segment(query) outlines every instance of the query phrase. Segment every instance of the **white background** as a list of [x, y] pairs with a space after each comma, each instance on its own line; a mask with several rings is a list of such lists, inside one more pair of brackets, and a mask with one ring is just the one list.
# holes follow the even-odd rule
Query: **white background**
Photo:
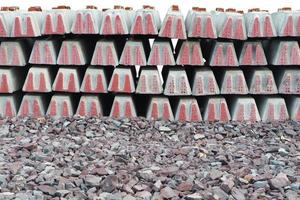
[[257, 8], [266, 9], [271, 12], [275, 12], [278, 8], [283, 7], [291, 7], [295, 10], [300, 10], [300, 0], [171, 0], [107, 0], [0, 0], [0, 6], [18, 6], [22, 9], [26, 9], [30, 6], [34, 6], [38, 5], [42, 7], [42, 9], [50, 9], [55, 6], [60, 5], [66, 5], [71, 6], [72, 9], [80, 9], [85, 8], [86, 5], [96, 5], [99, 9], [106, 8], [111, 8], [115, 5], [120, 5], [133, 7], [135, 9], [140, 8], [144, 5], [150, 5], [155, 6], [156, 9], [159, 10], [161, 17], [165, 15], [169, 7], [173, 4], [179, 5], [184, 15], [186, 15], [187, 11], [193, 6], [204, 7], [209, 10], [213, 10], [217, 7], [230, 8], [234, 8], [246, 11], [250, 8]]

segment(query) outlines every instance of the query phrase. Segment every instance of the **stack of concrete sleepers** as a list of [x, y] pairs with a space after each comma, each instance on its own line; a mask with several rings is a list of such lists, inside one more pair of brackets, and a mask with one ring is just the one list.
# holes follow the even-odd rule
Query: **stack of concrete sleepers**
[[179, 6], [173, 5], [162, 19], [154, 7], [148, 6], [135, 10], [129, 7], [116, 6], [112, 9], [98, 9], [94, 6], [87, 6], [86, 9], [74, 11], [67, 6], [59, 6], [45, 12], [39, 7], [32, 7], [25, 11], [21, 11], [16, 7], [4, 7], [0, 13], [0, 58], [1, 80], [0, 91], [1, 117], [27, 116], [34, 117], [42, 117], [46, 115], [53, 117], [71, 117], [75, 115], [83, 117], [95, 117], [108, 116], [116, 118], [132, 118], [140, 116], [155, 120], [202, 121], [261, 121], [300, 120], [300, 52], [298, 40], [300, 36], [300, 12], [285, 7], [274, 13], [254, 8], [245, 13], [231, 8], [227, 9], [219, 8], [210, 12], [203, 8], [193, 7], [184, 18]]

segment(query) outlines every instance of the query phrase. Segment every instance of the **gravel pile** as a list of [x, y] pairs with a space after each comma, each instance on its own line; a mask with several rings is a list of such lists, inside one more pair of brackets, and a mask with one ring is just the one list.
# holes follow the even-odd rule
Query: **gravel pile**
[[177, 199], [197, 200], [204, 199], [224, 200], [262, 199], [300, 199], [300, 124], [295, 122], [245, 124], [247, 123], [188, 123], [149, 121], [140, 118], [131, 120], [95, 119], [81, 119], [77, 118], [56, 120], [44, 118], [38, 119], [17, 119], [1, 120], [0, 133], [0, 199], [98, 199], [102, 200]]

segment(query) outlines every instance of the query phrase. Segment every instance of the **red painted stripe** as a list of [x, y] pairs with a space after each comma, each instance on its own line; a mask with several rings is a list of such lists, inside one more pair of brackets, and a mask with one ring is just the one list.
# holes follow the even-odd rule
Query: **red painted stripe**
[[36, 34], [34, 30], [32, 19], [32, 18], [28, 16], [27, 18], [26, 16], [26, 29], [27, 27], [26, 36], [28, 37], [32, 37], [36, 36]]
[[85, 100], [81, 100], [80, 104], [79, 105], [79, 109], [78, 114], [81, 116], [86, 116], [86, 107], [85, 102], [86, 104]]
[[13, 111], [12, 104], [9, 100], [7, 100], [5, 106], [5, 115], [4, 113], [5, 116], [3, 117], [14, 117], [15, 116], [15, 112]]
[[146, 14], [145, 18], [146, 20], [146, 27], [145, 25], [146, 29], [145, 34], [152, 35], [157, 34], [157, 33], [153, 20], [153, 16], [150, 14]]
[[37, 99], [34, 99], [33, 106], [33, 117], [41, 117], [43, 114], [41, 111], [39, 103]]
[[247, 46], [246, 46], [242, 61], [242, 63], [240, 64], [247, 65], [251, 65], [252, 63], [253, 56], [252, 53], [252, 46], [251, 44], [247, 44]]
[[99, 117], [100, 115], [100, 111], [98, 105], [97, 107], [97, 102], [94, 100], [92, 100], [90, 108], [89, 115], [93, 117]]
[[221, 103], [220, 107], [221, 105], [220, 121], [225, 122], [229, 121], [230, 117], [229, 118], [229, 113], [227, 105], [225, 102], [221, 102]]
[[151, 113], [151, 117], [152, 119], [157, 120], [159, 116], [158, 111], [158, 104], [155, 102], [153, 102], [152, 105]]
[[289, 15], [287, 20], [283, 31], [283, 36], [293, 36], [294, 34], [294, 27], [293, 16]]
[[69, 117], [70, 115], [69, 110], [68, 103], [65, 99], [62, 103], [62, 117]]
[[57, 104], [56, 100], [52, 100], [50, 104], [50, 110], [49, 115], [52, 116], [56, 116], [57, 114]]
[[91, 75], [89, 74], [87, 74], [84, 80], [84, 84], [83, 82], [84, 86], [84, 92], [92, 92], [91, 81]]
[[179, 105], [179, 111], [178, 120], [183, 122], [188, 120], [186, 114], [186, 107], [185, 103], [181, 103], [183, 104]]
[[88, 26], [84, 29], [87, 30], [84, 32], [90, 34], [94, 34], [96, 33], [94, 25], [94, 21], [92, 16], [91, 13], [87, 13], [86, 16], [86, 26]]
[[145, 93], [147, 92], [146, 80], [146, 76], [145, 75], [141, 75], [139, 82], [140, 86], [140, 92]]
[[259, 18], [257, 15], [254, 19], [252, 29], [252, 31], [250, 35], [252, 37], [261, 37], [260, 23]]
[[275, 117], [275, 107], [273, 103], [271, 103], [268, 105], [267, 112], [268, 113], [267, 120], [270, 121], [274, 121]]
[[201, 37], [202, 33], [202, 20], [200, 16], [197, 16], [199, 17], [195, 17], [197, 18], [195, 19], [192, 33], [192, 37]]
[[0, 92], [5, 93], [9, 93], [9, 86], [7, 74], [2, 74], [1, 86], [0, 91]]
[[236, 23], [235, 33], [234, 38], [235, 39], [243, 40], [246, 39], [245, 36], [244, 28], [243, 24], [243, 20], [244, 19], [241, 18], [237, 19], [235, 23]]
[[256, 117], [256, 109], [257, 111], [256, 106], [253, 102], [250, 107], [250, 121], [253, 122], [258, 121], [258, 119]]
[[214, 121], [216, 121], [216, 110], [215, 105], [216, 107], [215, 103], [210, 102], [208, 105], [208, 109], [207, 107], [208, 111], [208, 118], [207, 120], [211, 122]]
[[56, 34], [64, 34], [66, 32], [63, 18], [62, 14], [58, 14], [57, 18], [56, 29]]
[[29, 103], [27, 99], [23, 100], [23, 102], [21, 108], [21, 116], [25, 117], [23, 116], [29, 116]]
[[116, 92], [120, 91], [119, 90], [119, 74], [114, 74], [113, 78], [112, 79], [111, 91]]
[[201, 76], [200, 76], [196, 77], [195, 85], [196, 83], [195, 88], [197, 95], [201, 95], [204, 94], [204, 90], [203, 77]]
[[115, 19], [115, 34], [124, 35], [125, 33], [125, 32], [122, 22], [120, 15], [117, 15]]
[[54, 30], [53, 32], [53, 27], [52, 16], [49, 14], [47, 14], [45, 18], [45, 21], [44, 34], [53, 34]]
[[12, 63], [11, 61], [12, 65], [20, 66], [21, 64], [19, 56], [19, 52], [17, 48], [18, 47], [14, 47], [13, 49], [12, 56]]
[[131, 105], [129, 101], [128, 100], [125, 104], [125, 113], [124, 113], [126, 118], [132, 118], [133, 117], [132, 112], [132, 110]]
[[39, 87], [39, 92], [47, 92], [46, 83], [46, 81], [45, 74], [41, 72], [40, 74], [40, 78], [39, 82], [40, 80]]
[[72, 58], [72, 64], [79, 65], [83, 65], [84, 63], [81, 59], [78, 47], [76, 44], [73, 44], [72, 47], [72, 54], [71, 52]]
[[103, 32], [104, 35], [109, 35], [113, 34], [112, 23], [111, 17], [108, 15], [106, 16], [105, 17], [102, 33]]
[[175, 34], [175, 38], [182, 39], [186, 39], [184, 32], [185, 31], [184, 28], [183, 20], [180, 18], [178, 18], [177, 21], [176, 27], [175, 31], [176, 30]]
[[191, 105], [191, 121], [193, 122], [197, 122], [202, 120], [201, 117], [199, 107], [197, 103], [195, 102], [194, 101]]
[[161, 36], [163, 37], [167, 37], [171, 38], [172, 36], [172, 31], [173, 17], [169, 16], [168, 16], [164, 27], [162, 27], [162, 32]]
[[215, 38], [217, 37], [214, 31], [214, 27], [212, 18], [211, 17], [210, 15], [208, 18], [207, 16], [206, 25], [206, 37], [209, 38]]
[[45, 44], [44, 49], [44, 56], [45, 54], [44, 60], [45, 64], [57, 64], [54, 62], [56, 62], [54, 58], [55, 57], [52, 57], [51, 51], [49, 45], [47, 44]]
[[83, 18], [82, 13], [77, 13], [76, 16], [74, 30], [75, 33], [83, 33], [83, 25], [82, 18], [82, 16]]
[[54, 88], [55, 88], [55, 91], [63, 91], [64, 89], [64, 77], [62, 72], [59, 72], [57, 79], [56, 84]]
[[264, 25], [264, 36], [267, 37], [273, 37], [275, 36], [275, 32], [274, 34], [273, 32], [271, 21], [271, 17], [270, 16], [266, 16], [265, 18]]
[[28, 72], [28, 77], [26, 82], [25, 91], [34, 91], [33, 75], [33, 74], [31, 71], [29, 74]]
[[3, 17], [0, 17], [0, 37], [7, 37], [8, 35], [6, 28], [6, 27]]
[[21, 20], [21, 19], [18, 15], [16, 18], [15, 16], [14, 25], [14, 31], [13, 36], [16, 37], [21, 37], [22, 35]]
[[127, 73], [125, 76], [124, 86], [124, 90], [123, 91], [127, 93], [131, 93], [132, 89], [131, 83], [130, 80], [131, 80], [129, 75]]
[[103, 82], [102, 77], [102, 76], [101, 74], [97, 75], [96, 86], [96, 87], [94, 91], [97, 92], [104, 93], [105, 91]]
[[69, 78], [68, 87], [68, 92], [76, 92], [76, 88], [75, 77], [74, 73], [71, 73]]
[[265, 56], [264, 51], [262, 47], [262, 46], [257, 44], [256, 47], [256, 64], [259, 65], [264, 65], [266, 64], [265, 60]]
[[144, 34], [143, 30], [142, 17], [141, 15], [138, 15], [135, 20], [134, 24], [133, 25], [133, 29], [132, 34]]
[[245, 121], [245, 108], [243, 104], [239, 104], [241, 105], [238, 105], [237, 116], [237, 121]]
[[222, 32], [221, 33], [221, 37], [226, 38], [232, 38], [233, 25], [233, 21], [232, 17], [228, 17], [224, 26], [224, 28]]
[[163, 120], [170, 120], [170, 113], [171, 111], [169, 109], [169, 105], [166, 101], [163, 105]]
[[112, 117], [117, 118], [121, 117], [120, 116], [120, 105], [118, 101], [115, 101], [115, 102], [112, 109], [113, 110], [112, 115]]

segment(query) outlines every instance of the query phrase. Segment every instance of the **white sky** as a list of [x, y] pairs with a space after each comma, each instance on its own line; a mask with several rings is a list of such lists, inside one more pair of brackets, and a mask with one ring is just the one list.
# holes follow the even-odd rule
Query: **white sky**
[[134, 8], [140, 8], [144, 5], [151, 5], [156, 7], [156, 9], [160, 11], [160, 15], [164, 16], [168, 8], [173, 4], [178, 4], [185, 15], [189, 9], [194, 6], [203, 7], [207, 8], [209, 10], [213, 10], [217, 7], [222, 7], [226, 8], [230, 7], [246, 11], [250, 8], [257, 8], [266, 9], [272, 12], [276, 11], [280, 7], [291, 7], [295, 10], [300, 10], [300, 0], [171, 0], [107, 0], [0, 0], [0, 6], [18, 6], [22, 9], [26, 9], [30, 6], [34, 6], [38, 5], [45, 9], [49, 9], [55, 6], [60, 5], [69, 5], [73, 9], [79, 9], [83, 8], [87, 5], [95, 5], [99, 8], [109, 8], [114, 6], [112, 5], [119, 5], [130, 6]]

